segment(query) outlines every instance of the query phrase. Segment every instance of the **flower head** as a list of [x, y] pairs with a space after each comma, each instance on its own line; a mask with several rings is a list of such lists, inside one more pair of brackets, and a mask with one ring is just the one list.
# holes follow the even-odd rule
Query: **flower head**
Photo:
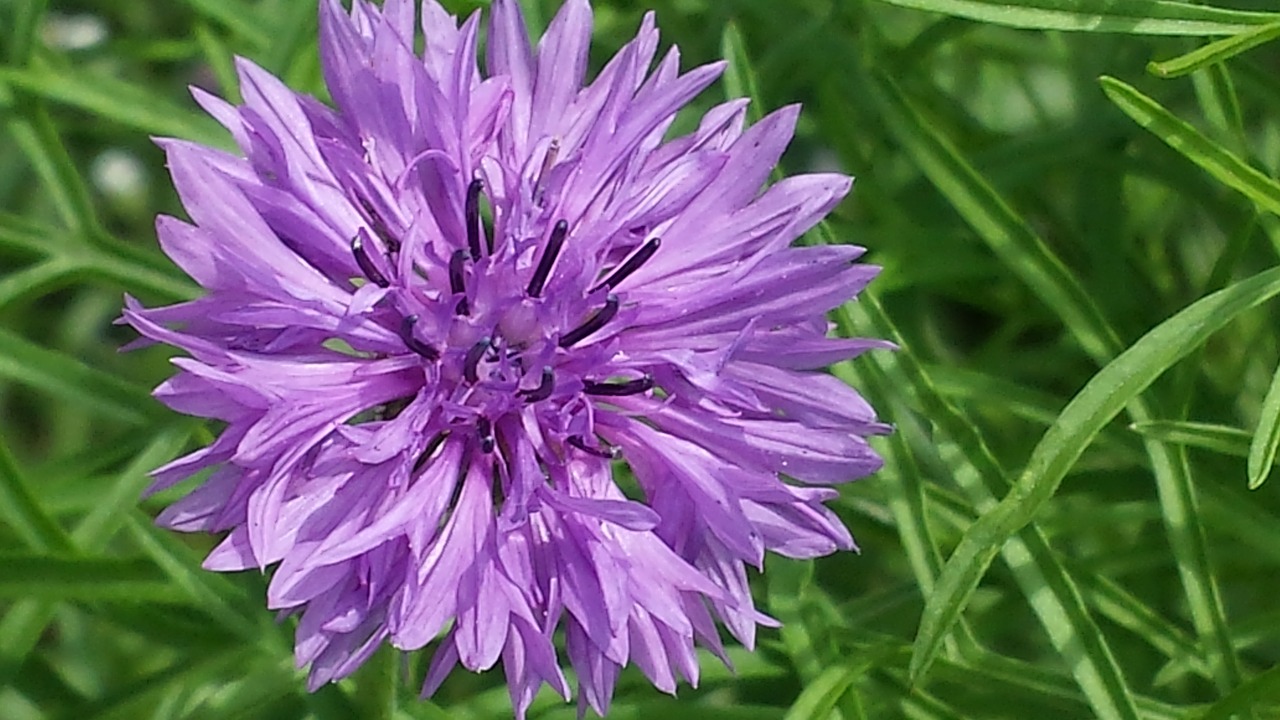
[[[824, 503], [837, 495], [828, 485], [867, 475], [881, 465], [863, 437], [886, 430], [858, 394], [820, 369], [882, 342], [827, 337], [826, 312], [853, 297], [875, 273], [851, 246], [790, 247], [849, 191], [850, 179], [830, 173], [793, 177], [761, 190], [791, 136], [799, 110], [787, 107], [744, 129], [745, 100], [715, 106], [690, 135], [666, 139], [676, 113], [718, 77], [721, 63], [681, 73], [675, 48], [650, 70], [659, 40], [651, 17], [593, 81], [584, 83], [592, 15], [586, 0], [568, 0], [535, 50], [513, 0], [492, 3], [483, 73], [477, 66], [478, 14], [459, 24], [432, 0], [371, 3], [322, 0], [322, 60], [335, 108], [296, 93], [251, 62], [240, 61], [241, 107], [197, 91], [198, 102], [231, 132], [244, 157], [185, 142], [162, 141], [189, 223], [162, 216], [157, 224], [163, 250], [208, 292], [193, 302], [148, 310], [129, 300], [124, 318], [145, 337], [183, 348], [179, 373], [156, 391], [171, 408], [224, 423], [217, 441], [156, 471], [156, 490], [209, 468], [207, 480], [161, 514], [160, 522], [177, 530], [229, 533], [204, 564], [218, 572], [273, 566], [268, 606], [299, 615], [295, 653], [314, 687], [349, 674], [384, 642], [409, 651], [439, 640], [423, 692], [430, 693], [456, 664], [482, 671], [501, 660], [520, 716], [542, 683], [569, 697], [553, 637], [561, 630], [583, 703], [605, 714], [619, 669], [633, 661], [662, 691], [698, 679], [695, 643], [724, 656], [716, 619], [748, 647], [767, 617], [752, 606], [745, 566], [759, 566], [767, 550], [802, 559], [853, 547], [852, 538]], [[428, 40], [421, 55], [414, 52], [417, 22]]]

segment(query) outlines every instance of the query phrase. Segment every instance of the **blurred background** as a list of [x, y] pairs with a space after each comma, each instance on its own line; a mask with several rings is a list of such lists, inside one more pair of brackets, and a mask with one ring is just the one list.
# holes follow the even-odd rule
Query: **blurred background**
[[[665, 698], [632, 669], [625, 672], [610, 717], [726, 718], [1280, 718], [1280, 479], [1268, 481], [1280, 425], [1280, 394], [1270, 394], [1280, 352], [1280, 328], [1268, 299], [1279, 292], [1280, 208], [1280, 26], [1267, 1], [1219, 0], [1219, 7], [1144, 0], [597, 0], [594, 68], [631, 37], [644, 10], [656, 10], [664, 42], [681, 46], [684, 67], [728, 56], [727, 79], [700, 99], [703, 110], [727, 96], [751, 95], [755, 114], [799, 101], [806, 108], [784, 172], [838, 169], [858, 177], [853, 194], [811, 240], [860, 244], [884, 271], [865, 298], [834, 316], [841, 332], [892, 338], [903, 346], [833, 370], [860, 387], [899, 431], [877, 445], [889, 461], [879, 475], [844, 487], [837, 506], [862, 551], [803, 563], [774, 558], [754, 581], [761, 607], [786, 624], [763, 635], [756, 654], [734, 649], [735, 673], [706, 656], [702, 686]], [[211, 429], [165, 410], [147, 392], [171, 372], [165, 348], [119, 353], [133, 333], [113, 324], [126, 292], [151, 305], [191, 297], [198, 289], [159, 253], [152, 224], [157, 213], [182, 214], [151, 136], [177, 136], [229, 148], [229, 138], [190, 101], [189, 84], [238, 100], [232, 57], [244, 54], [300, 89], [322, 96], [313, 0], [0, 0], [0, 720], [116, 718], [357, 718], [365, 711], [350, 681], [308, 695], [291, 659], [292, 627], [264, 610], [265, 577], [204, 573], [198, 563], [216, 538], [168, 534], [150, 522], [172, 493], [138, 503], [148, 470], [211, 439]], [[403, 718], [504, 718], [512, 714], [500, 673], [454, 675], [431, 703], [412, 700], [426, 660], [408, 658]], [[571, 719], [575, 710], [544, 692], [530, 716]], [[522, 2], [539, 33], [559, 2]], [[449, 0], [449, 10], [469, 14], [484, 3]]]

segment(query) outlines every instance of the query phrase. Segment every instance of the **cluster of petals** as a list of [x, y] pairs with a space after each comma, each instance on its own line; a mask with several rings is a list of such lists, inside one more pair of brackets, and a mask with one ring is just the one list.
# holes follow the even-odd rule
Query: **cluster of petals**
[[457, 664], [477, 672], [501, 663], [521, 718], [543, 683], [570, 699], [562, 659], [573, 665], [581, 705], [605, 714], [620, 669], [633, 663], [661, 690], [698, 681], [697, 645], [724, 657], [721, 626], [748, 647], [770, 618], [754, 608], [746, 574], [768, 551], [804, 559], [854, 547], [850, 535], [826, 504], [838, 494], [830, 485], [865, 476], [881, 465], [864, 438], [887, 430], [857, 393], [822, 369], [883, 342], [830, 337], [826, 312], [854, 297], [875, 273], [853, 246], [793, 247], [851, 188], [845, 175], [812, 173], [766, 184], [794, 130], [798, 108], [786, 107], [747, 128], [744, 100], [713, 106], [689, 134], [668, 138], [677, 113], [719, 77], [722, 63], [681, 71], [674, 47], [657, 62], [658, 36], [652, 16], [592, 81], [586, 79], [592, 12], [586, 0], [568, 0], [535, 46], [514, 0], [493, 1], [479, 62], [480, 13], [460, 23], [433, 1], [321, 1], [321, 52], [332, 106], [296, 92], [250, 61], [238, 61], [242, 106], [196, 90], [197, 101], [235, 138], [238, 155], [178, 140], [161, 141], [189, 222], [165, 216], [156, 223], [163, 250], [207, 291], [194, 301], [151, 309], [129, 299], [123, 317], [146, 339], [179, 347], [178, 373], [156, 390], [158, 398], [180, 412], [218, 420], [216, 441], [156, 471], [156, 491], [203, 472], [202, 482], [158, 518], [173, 529], [227, 534], [204, 563], [213, 571], [273, 568], [267, 604], [297, 618], [296, 658], [313, 687], [348, 675], [384, 643], [409, 651], [435, 644], [423, 691], [430, 694]]

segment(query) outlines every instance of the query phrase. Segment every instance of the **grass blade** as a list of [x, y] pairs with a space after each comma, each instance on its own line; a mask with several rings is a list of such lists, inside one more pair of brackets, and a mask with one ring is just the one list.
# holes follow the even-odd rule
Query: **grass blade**
[[1247, 431], [1229, 426], [1198, 422], [1157, 420], [1131, 424], [1130, 429], [1144, 436], [1166, 443], [1186, 445], [1234, 456], [1247, 457], [1251, 435]]
[[163, 416], [164, 411], [145, 390], [102, 371], [92, 368], [73, 357], [38, 346], [11, 332], [0, 328], [0, 376], [66, 399], [122, 422], [140, 424]]
[[198, 13], [219, 24], [258, 48], [271, 47], [273, 38], [264, 30], [256, 8], [244, 2], [229, 2], [225, 0], [182, 0]]
[[[75, 235], [82, 236], [96, 227], [97, 222], [89, 192], [84, 181], [66, 149], [59, 134], [41, 104], [22, 97], [19, 101], [29, 117], [14, 116], [6, 119], [5, 128], [17, 146], [23, 153], [46, 189], [63, 225]], [[0, 67], [0, 110], [15, 100], [4, 84], [4, 69]]]
[[1276, 701], [1280, 696], [1280, 664], [1251, 678], [1215, 703], [1201, 714], [1194, 716], [1195, 720], [1228, 720], [1252, 709], [1265, 705], [1272, 709]]
[[727, 98], [748, 98], [751, 102], [747, 109], [747, 118], [749, 123], [758, 122], [763, 115], [764, 107], [757, 78], [751, 64], [743, 36], [736, 24], [731, 22], [726, 25], [721, 38], [721, 54], [729, 62], [724, 74], [725, 94]]
[[891, 131], [918, 166], [1006, 265], [1015, 270], [1046, 304], [1058, 315], [1087, 353], [1094, 358], [1109, 358], [1118, 344], [1091, 298], [1022, 218], [1017, 215], [991, 186], [961, 155], [951, 142], [937, 131], [914, 107], [894, 81], [881, 73], [871, 85], [871, 94]]
[[1241, 11], [1162, 0], [1024, 0], [1016, 4], [998, 0], [880, 0], [897, 6], [942, 13], [993, 24], [1032, 29], [1155, 35], [1230, 35], [1246, 31], [1255, 26], [1280, 20], [1278, 14]]
[[[1051, 549], [1044, 534], [1033, 523], [1019, 531], [1000, 551], [1053, 645], [1072, 672], [1073, 678], [1096, 717], [1133, 719], [1139, 717], [1133, 694], [1129, 689], [1109, 644], [1092, 618], [1075, 583]], [[974, 507], [982, 512], [996, 505], [996, 497], [1008, 489], [1008, 476], [971, 423], [937, 391], [928, 375], [881, 308], [873, 293], [862, 297], [857, 306], [866, 312], [878, 334], [901, 346], [893, 358], [897, 363], [881, 362], [896, 387], [912, 387], [929, 416], [959, 449], [965, 463], [953, 473]], [[853, 326], [847, 306], [835, 315], [842, 332], [847, 334]], [[966, 633], [962, 618], [956, 617], [957, 627]], [[950, 634], [944, 632], [943, 643]]]
[[54, 556], [39, 554], [7, 554], [0, 554], [0, 566], [6, 570], [0, 577], [0, 597], [10, 599], [35, 597], [77, 601], [112, 599], [145, 600], [173, 600], [178, 593], [157, 566], [145, 559], [128, 559]]
[[60, 257], [55, 259], [47, 260], [0, 277], [0, 309], [18, 301], [50, 291], [58, 285], [66, 282], [79, 269], [73, 264]]
[[1189, 124], [1179, 119], [1157, 103], [1134, 88], [1114, 78], [1104, 76], [1100, 81], [1107, 96], [1124, 112], [1171, 147], [1224, 184], [1240, 192], [1271, 213], [1280, 215], [1280, 184], [1253, 167], [1238, 156], [1209, 139]]
[[1076, 459], [1107, 423], [1162, 373], [1232, 319], [1280, 293], [1280, 269], [1269, 270], [1199, 300], [1151, 330], [1100, 372], [1077, 394], [1038, 443], [1013, 490], [991, 511], [983, 515], [965, 534], [944, 568], [935, 592], [928, 600], [916, 642], [911, 671], [917, 678], [937, 652], [995, 556], [1014, 533], [1028, 524], [1054, 493]]
[[227, 630], [245, 640], [252, 641], [262, 638], [258, 627], [242, 612], [237, 611], [235, 604], [245, 605], [246, 595], [224, 576], [203, 570], [197, 554], [171, 534], [156, 527], [151, 520], [136, 510], [131, 513], [126, 526], [137, 545], [166, 575], [173, 584], [184, 591], [186, 596], [200, 603], [202, 609]]
[[863, 668], [856, 665], [841, 665], [826, 669], [815, 679], [806, 684], [805, 688], [785, 716], [783, 720], [824, 720], [830, 717], [839, 700], [851, 687], [863, 673]]
[[21, 69], [0, 69], [0, 82], [9, 83], [36, 96], [77, 108], [104, 120], [114, 121], [149, 134], [187, 139], [218, 147], [227, 147], [230, 138], [214, 121], [193, 109], [179, 106], [143, 86], [89, 72], [76, 67], [56, 68], [41, 64]]
[[1203, 46], [1191, 52], [1170, 60], [1149, 63], [1147, 67], [1149, 72], [1160, 77], [1169, 78], [1182, 76], [1209, 65], [1223, 61], [1280, 37], [1280, 22], [1274, 22]]
[[31, 489], [4, 439], [0, 437], [0, 512], [29, 547], [35, 550], [71, 553], [74, 548], [66, 531], [41, 506]]
[[1259, 423], [1249, 447], [1247, 463], [1248, 488], [1253, 489], [1260, 487], [1270, 474], [1280, 442], [1280, 368], [1277, 369], [1263, 403]]

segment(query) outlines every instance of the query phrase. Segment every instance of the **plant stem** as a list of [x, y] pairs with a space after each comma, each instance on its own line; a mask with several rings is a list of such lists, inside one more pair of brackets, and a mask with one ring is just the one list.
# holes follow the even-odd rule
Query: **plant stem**
[[396, 717], [399, 685], [399, 663], [400, 653], [389, 645], [384, 645], [358, 670], [355, 677], [357, 702], [361, 710], [360, 717], [369, 720], [392, 720]]

